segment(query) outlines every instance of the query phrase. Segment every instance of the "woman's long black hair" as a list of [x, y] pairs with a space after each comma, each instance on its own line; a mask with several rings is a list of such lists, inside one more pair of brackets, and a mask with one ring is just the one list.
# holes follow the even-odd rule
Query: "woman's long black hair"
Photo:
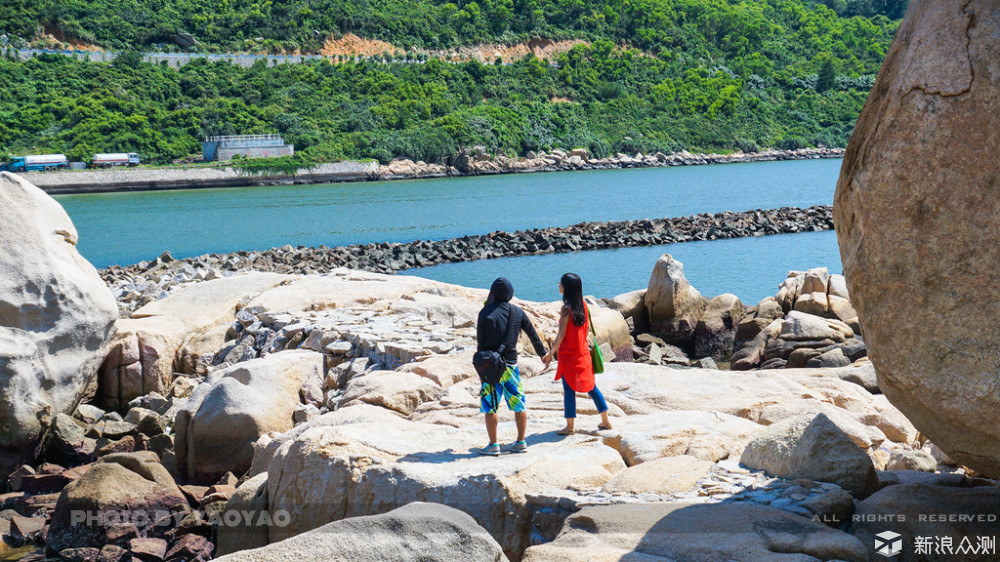
[[560, 282], [563, 288], [563, 302], [570, 312], [573, 322], [577, 326], [584, 326], [586, 319], [586, 314], [584, 306], [582, 286], [581, 278], [576, 273], [566, 273], [561, 278]]

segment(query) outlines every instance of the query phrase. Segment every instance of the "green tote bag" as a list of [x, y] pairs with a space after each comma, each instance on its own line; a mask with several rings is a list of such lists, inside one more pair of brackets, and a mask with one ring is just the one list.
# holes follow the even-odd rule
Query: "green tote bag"
[[588, 306], [586, 309], [591, 332], [594, 336], [590, 350], [594, 373], [599, 374], [604, 372], [604, 361], [602, 353], [598, 345], [596, 333], [593, 325]]

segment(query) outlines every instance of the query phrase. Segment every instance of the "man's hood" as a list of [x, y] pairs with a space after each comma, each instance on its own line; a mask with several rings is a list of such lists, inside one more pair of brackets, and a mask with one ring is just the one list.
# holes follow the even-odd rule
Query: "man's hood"
[[498, 304], [508, 302], [513, 298], [514, 290], [512, 283], [508, 279], [501, 277], [495, 280], [491, 287], [487, 303], [493, 303]]

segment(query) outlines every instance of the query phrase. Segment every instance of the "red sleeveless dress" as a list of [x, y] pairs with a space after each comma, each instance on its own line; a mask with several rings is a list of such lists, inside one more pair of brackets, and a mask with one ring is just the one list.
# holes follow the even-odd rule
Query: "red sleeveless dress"
[[571, 316], [567, 322], [566, 333], [558, 349], [558, 360], [555, 380], [564, 379], [570, 388], [576, 392], [587, 393], [595, 388], [595, 379], [588, 341], [589, 329], [589, 315], [588, 313], [583, 326], [575, 326]]

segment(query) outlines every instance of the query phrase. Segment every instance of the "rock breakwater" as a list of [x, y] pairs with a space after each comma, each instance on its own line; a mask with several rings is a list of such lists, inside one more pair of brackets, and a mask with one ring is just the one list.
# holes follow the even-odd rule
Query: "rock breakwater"
[[100, 272], [122, 302], [140, 305], [160, 298], [162, 293], [188, 281], [200, 281], [222, 276], [224, 272], [263, 271], [287, 274], [314, 274], [340, 267], [382, 273], [392, 273], [413, 268], [483, 259], [615, 248], [659, 245], [695, 241], [829, 230], [833, 228], [832, 207], [821, 205], [803, 209], [788, 207], [778, 209], [704, 214], [674, 218], [582, 223], [570, 226], [507, 232], [499, 231], [488, 234], [434, 241], [422, 240], [405, 243], [382, 243], [331, 247], [299, 247], [285, 246], [258, 252], [242, 251], [230, 254], [211, 254], [176, 260], [167, 253], [152, 261], [126, 266], [112, 266]]

